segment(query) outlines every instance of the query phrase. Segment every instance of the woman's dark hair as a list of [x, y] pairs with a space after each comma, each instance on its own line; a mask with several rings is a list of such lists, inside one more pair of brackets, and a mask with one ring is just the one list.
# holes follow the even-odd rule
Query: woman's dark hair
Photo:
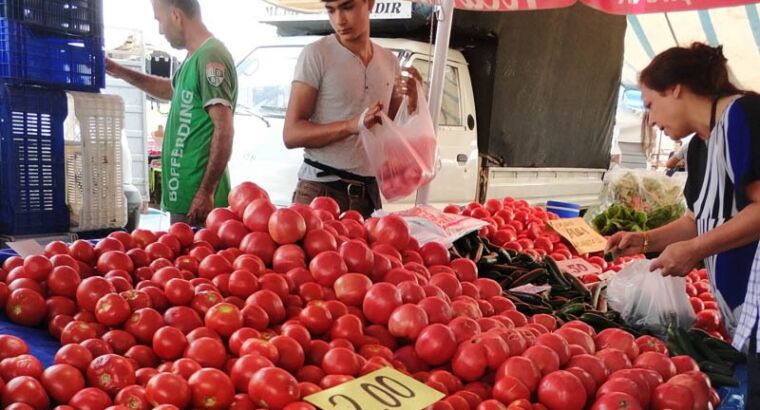
[[714, 47], [695, 41], [690, 47], [673, 47], [657, 55], [641, 73], [639, 79], [640, 83], [655, 91], [662, 92], [679, 84], [687, 87], [694, 93], [701, 96], [714, 98], [744, 93], [730, 82], [727, 60], [723, 54], [722, 46]]
[[[689, 47], [673, 47], [657, 55], [639, 75], [639, 83], [657, 92], [663, 92], [679, 84], [686, 87], [692, 92], [703, 97], [716, 98], [747, 93], [738, 88], [731, 82], [726, 59], [724, 55], [722, 46], [714, 47], [696, 41]], [[642, 146], [647, 156], [653, 148], [656, 135], [653, 130], [648, 124], [648, 116], [645, 112], [642, 124]]]

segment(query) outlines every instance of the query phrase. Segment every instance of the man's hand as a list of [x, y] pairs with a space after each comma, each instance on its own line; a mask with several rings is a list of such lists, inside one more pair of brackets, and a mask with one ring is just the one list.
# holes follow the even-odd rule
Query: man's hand
[[694, 240], [688, 240], [675, 243], [665, 248], [658, 258], [653, 261], [650, 267], [650, 272], [661, 268], [663, 276], [685, 276], [689, 274], [702, 258], [700, 256]]
[[[380, 102], [376, 102], [369, 106], [364, 114], [363, 120], [363, 124], [365, 128], [369, 129], [377, 124], [381, 124], [382, 122], [380, 115], [380, 112], [382, 112], [383, 107]], [[359, 133], [359, 125], [362, 118], [362, 113], [349, 121], [349, 133], [353, 135]]]
[[201, 225], [204, 223], [207, 216], [213, 208], [213, 193], [207, 193], [199, 190], [194, 197], [188, 212], [188, 220], [189, 224], [194, 226]]
[[412, 67], [404, 67], [402, 70], [402, 76], [397, 77], [394, 89], [397, 94], [402, 97], [408, 97], [408, 113], [411, 114], [417, 111], [418, 101], [418, 85], [423, 83], [422, 77], [416, 68]]
[[106, 57], [106, 73], [115, 78], [121, 78], [120, 74], [122, 66], [120, 65], [110, 58]]

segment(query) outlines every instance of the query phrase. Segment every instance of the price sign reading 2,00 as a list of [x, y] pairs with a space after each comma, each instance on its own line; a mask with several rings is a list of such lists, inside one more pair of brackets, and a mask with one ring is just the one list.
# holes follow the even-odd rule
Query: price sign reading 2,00
[[306, 400], [324, 410], [340, 409], [351, 410], [364, 410], [421, 409], [443, 398], [443, 394], [408, 376], [389, 368], [384, 368], [360, 378], [310, 396]]
[[[403, 404], [402, 399], [413, 399], [416, 395], [414, 391], [400, 382], [392, 378], [384, 376], [378, 376], [374, 378], [374, 383], [361, 383], [360, 388], [378, 403], [387, 408], [399, 408]], [[337, 394], [329, 398], [330, 404], [337, 405], [337, 400], [347, 400], [357, 410], [363, 410], [363, 407], [353, 399], [343, 394]]]

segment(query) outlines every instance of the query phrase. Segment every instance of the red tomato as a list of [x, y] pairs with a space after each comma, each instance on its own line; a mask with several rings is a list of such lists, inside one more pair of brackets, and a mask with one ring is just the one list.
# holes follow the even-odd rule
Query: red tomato
[[27, 376], [21, 376], [10, 380], [6, 385], [2, 397], [2, 406], [6, 407], [14, 403], [25, 403], [37, 410], [44, 410], [50, 408], [50, 404], [49, 399], [42, 385], [35, 378]]
[[374, 267], [374, 255], [371, 249], [363, 242], [359, 240], [351, 240], [343, 243], [340, 247], [340, 255], [344, 260], [349, 271], [360, 273], [367, 275], [371, 273]]
[[278, 363], [278, 366], [292, 373], [296, 373], [304, 365], [305, 359], [304, 351], [300, 343], [291, 337], [283, 335], [274, 337], [269, 342], [276, 347], [280, 358]]
[[252, 400], [257, 406], [277, 410], [282, 409], [287, 405], [298, 400], [300, 395], [297, 380], [289, 373], [284, 370], [273, 367], [261, 369], [254, 373], [248, 387], [248, 393]]
[[165, 404], [170, 404], [182, 409], [187, 407], [192, 397], [190, 387], [187, 381], [178, 375], [170, 373], [159, 373], [150, 378], [145, 387], [145, 392], [147, 400], [154, 406]]
[[240, 249], [247, 254], [255, 255], [261, 259], [265, 264], [270, 265], [272, 262], [274, 254], [277, 248], [277, 246], [268, 233], [262, 232], [252, 232], [244, 237], [240, 244]]
[[87, 372], [88, 385], [99, 389], [108, 393], [113, 396], [124, 387], [135, 384], [135, 370], [132, 364], [124, 357], [112, 354], [108, 354], [97, 357], [93, 360], [88, 367]]
[[209, 309], [205, 316], [205, 326], [215, 331], [224, 338], [228, 338], [237, 330], [243, 326], [243, 319], [239, 309], [236, 306], [229, 303], [219, 303]]
[[11, 292], [6, 302], [6, 313], [9, 319], [15, 323], [25, 326], [33, 327], [38, 325], [45, 319], [47, 312], [47, 307], [44, 298], [38, 293], [30, 289], [22, 288]]
[[158, 357], [164, 360], [175, 360], [181, 357], [188, 344], [185, 335], [177, 328], [170, 326], [164, 326], [156, 331], [152, 340], [152, 347]]
[[633, 363], [635, 367], [655, 370], [663, 377], [664, 381], [668, 381], [672, 377], [676, 375], [677, 371], [676, 367], [670, 358], [664, 354], [656, 352], [645, 352], [638, 357]]
[[539, 336], [536, 340], [536, 345], [544, 345], [552, 349], [558, 355], [561, 366], [564, 366], [570, 359], [570, 349], [566, 339], [560, 335], [553, 333], [546, 333]]
[[182, 331], [182, 333], [187, 334], [197, 328], [203, 326], [202, 320], [196, 311], [186, 306], [176, 306], [168, 309], [164, 314], [164, 320], [166, 325], [175, 327]]
[[720, 315], [718, 311], [713, 309], [704, 309], [696, 314], [697, 321], [694, 326], [701, 329], [710, 330], [715, 330], [719, 329], [720, 323]]
[[687, 355], [680, 355], [678, 356], [671, 357], [672, 362], [676, 367], [676, 373], [679, 374], [685, 373], [691, 371], [700, 371], [699, 367], [696, 361], [691, 357]]
[[664, 342], [657, 338], [649, 335], [645, 335], [636, 339], [636, 343], [639, 347], [640, 354], [649, 351], [653, 351], [665, 354], [668, 354], [668, 350]]
[[596, 383], [592, 376], [585, 370], [578, 367], [571, 367], [563, 369], [575, 375], [581, 381], [585, 388], [588, 398], [594, 397], [597, 389]]
[[665, 383], [655, 387], [652, 399], [653, 408], [658, 409], [687, 410], [694, 410], [694, 397], [691, 390], [685, 386], [671, 383]]
[[595, 356], [587, 354], [572, 356], [566, 367], [579, 367], [587, 371], [594, 379], [598, 386], [602, 385], [609, 375], [609, 370], [601, 359]]
[[55, 295], [62, 296], [74, 299], [76, 295], [76, 291], [81, 281], [80, 275], [74, 268], [67, 266], [60, 266], [54, 268], [48, 277], [46, 282], [49, 294], [55, 296]]
[[313, 199], [309, 206], [315, 210], [321, 210], [326, 212], [333, 216], [334, 218], [338, 218], [340, 214], [340, 208], [337, 202], [333, 198], [325, 196], [321, 196]]
[[634, 338], [630, 333], [620, 329], [611, 328], [602, 330], [597, 336], [596, 341], [596, 349], [601, 350], [607, 348], [614, 348], [626, 353], [626, 354], [630, 360], [635, 360], [639, 354], [639, 350]]
[[56, 364], [46, 369], [40, 379], [41, 382], [47, 392], [54, 401], [61, 403], [67, 403], [77, 392], [85, 387], [85, 381], [83, 376], [79, 369], [67, 364]]
[[118, 326], [128, 319], [131, 313], [131, 309], [129, 303], [121, 296], [115, 293], [111, 293], [103, 296], [99, 299], [95, 307], [95, 315], [99, 323], [111, 327]]
[[102, 410], [114, 404], [108, 394], [97, 388], [89, 387], [81, 390], [72, 397], [69, 402], [69, 405], [80, 410]]
[[407, 304], [397, 307], [391, 314], [388, 321], [388, 328], [391, 334], [398, 338], [411, 340], [415, 340], [424, 327], [428, 326], [428, 320], [426, 312], [418, 306], [411, 304]]
[[454, 354], [457, 348], [456, 337], [452, 329], [439, 323], [426, 326], [420, 333], [415, 344], [415, 351], [420, 358], [432, 365], [440, 365], [448, 361]]
[[143, 387], [136, 385], [132, 385], [121, 390], [114, 398], [114, 405], [116, 406], [120, 405], [132, 410], [147, 410], [153, 407], [148, 401], [145, 390]]
[[276, 207], [269, 202], [269, 199], [261, 198], [247, 204], [243, 213], [243, 222], [248, 229], [253, 232], [268, 232], [268, 221], [272, 214], [276, 211]]
[[345, 375], [358, 376], [361, 365], [360, 361], [356, 353], [349, 349], [338, 347], [329, 350], [322, 359], [322, 367], [327, 374], [334, 375]]
[[196, 371], [188, 380], [192, 394], [192, 403], [194, 408], [215, 410], [226, 409], [232, 402], [235, 394], [235, 390], [231, 380], [225, 373], [217, 369], [207, 369]]
[[132, 314], [124, 325], [124, 329], [136, 337], [137, 340], [145, 344], [150, 344], [156, 331], [161, 327], [165, 325], [162, 315], [152, 308], [144, 308], [136, 311]]
[[238, 392], [247, 392], [250, 380], [255, 372], [263, 368], [270, 367], [274, 367], [274, 364], [266, 358], [258, 354], [247, 354], [249, 355], [244, 355], [237, 359], [230, 370], [230, 375], [231, 379]]
[[91, 352], [86, 348], [78, 344], [71, 343], [73, 344], [67, 344], [61, 347], [57, 352], [53, 361], [57, 364], [69, 364], [81, 371], [84, 372], [92, 361], [93, 358]]
[[27, 344], [21, 339], [15, 336], [9, 335], [0, 335], [0, 360], [11, 357], [15, 357], [29, 352]]
[[368, 320], [377, 324], [387, 324], [393, 310], [402, 304], [402, 299], [399, 291], [397, 287], [389, 283], [377, 283], [370, 288], [366, 294], [362, 306], [363, 313]]
[[25, 258], [23, 264], [24, 271], [28, 277], [37, 281], [44, 281], [53, 269], [53, 265], [47, 257], [40, 255], [32, 255]]
[[590, 410], [640, 410], [643, 408], [634, 397], [627, 393], [618, 391], [605, 394], [597, 399], [592, 406]]
[[283, 322], [286, 319], [287, 313], [281, 298], [274, 292], [270, 290], [264, 289], [256, 292], [249, 297], [246, 301], [246, 305], [255, 305], [263, 308], [272, 324], [278, 324]]
[[[557, 370], [560, 368], [560, 362], [559, 355], [552, 349], [544, 345], [534, 345], [525, 350], [522, 354], [522, 356], [527, 358], [533, 362], [541, 373], [544, 376]], [[568, 367], [572, 367], [569, 364]]]
[[220, 369], [224, 366], [226, 359], [226, 350], [224, 346], [219, 340], [208, 337], [202, 337], [191, 342], [185, 352], [185, 357], [195, 360], [204, 367], [210, 367]]
[[15, 357], [3, 359], [0, 363], [0, 375], [3, 381], [7, 382], [16, 377], [23, 376], [31, 376], [38, 380], [43, 371], [42, 365], [37, 358], [29, 354], [23, 354]]
[[402, 218], [396, 215], [389, 215], [380, 219], [377, 223], [375, 230], [376, 241], [379, 243], [388, 244], [399, 250], [405, 249], [409, 241], [409, 231], [408, 226]]
[[306, 223], [303, 217], [297, 212], [291, 209], [283, 208], [275, 211], [271, 216], [268, 222], [268, 231], [274, 241], [280, 245], [287, 244], [293, 244], [303, 239], [306, 233]]
[[581, 381], [572, 373], [565, 371], [559, 370], [545, 376], [541, 381], [538, 388], [538, 396], [539, 402], [552, 410], [582, 410], [585, 406], [587, 398], [585, 389]]
[[614, 373], [615, 371], [624, 369], [631, 368], [632, 364], [627, 355], [623, 352], [614, 348], [606, 348], [596, 352], [595, 356], [601, 359], [604, 364], [608, 369], [610, 373]]
[[576, 328], [566, 325], [554, 332], [564, 337], [570, 345], [578, 345], [589, 354], [594, 354], [596, 350], [594, 341], [590, 334]]
[[315, 336], [324, 334], [326, 332], [332, 327], [333, 320], [332, 315], [328, 309], [322, 305], [310, 304], [301, 311], [299, 315], [299, 319], [308, 330]]

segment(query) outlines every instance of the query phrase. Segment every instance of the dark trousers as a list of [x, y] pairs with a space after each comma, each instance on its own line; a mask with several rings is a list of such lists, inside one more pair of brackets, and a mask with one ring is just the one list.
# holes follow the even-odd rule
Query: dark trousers
[[370, 217], [375, 210], [382, 208], [379, 190], [377, 183], [365, 184], [353, 184], [342, 181], [328, 182], [319, 182], [299, 180], [293, 196], [293, 203], [309, 205], [313, 199], [320, 196], [326, 196], [335, 199], [343, 213], [348, 210], [355, 210], [359, 212], [366, 218]]
[[748, 387], [745, 405], [745, 409], [760, 409], [760, 356], [757, 352], [757, 326], [751, 333], [748, 353], [747, 374]]

